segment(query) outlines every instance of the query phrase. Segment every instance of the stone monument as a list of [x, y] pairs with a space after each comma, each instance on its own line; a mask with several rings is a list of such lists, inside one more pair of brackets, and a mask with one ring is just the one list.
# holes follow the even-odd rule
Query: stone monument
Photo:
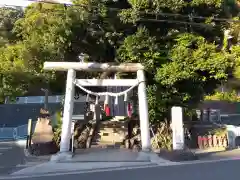
[[58, 148], [56, 144], [53, 139], [54, 135], [53, 130], [51, 123], [49, 111], [44, 109], [41, 109], [40, 111], [40, 115], [38, 118], [33, 134], [31, 139], [32, 139], [31, 145], [29, 149], [30, 149], [30, 153], [34, 155], [44, 155], [56, 153], [58, 150]]

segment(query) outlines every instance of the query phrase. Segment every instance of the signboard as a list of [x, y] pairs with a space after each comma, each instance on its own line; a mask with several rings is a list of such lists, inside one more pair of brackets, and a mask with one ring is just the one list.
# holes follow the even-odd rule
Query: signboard
[[172, 131], [173, 150], [180, 150], [184, 149], [184, 137], [183, 120], [183, 111], [181, 107], [172, 107], [171, 111], [172, 119], [171, 125]]

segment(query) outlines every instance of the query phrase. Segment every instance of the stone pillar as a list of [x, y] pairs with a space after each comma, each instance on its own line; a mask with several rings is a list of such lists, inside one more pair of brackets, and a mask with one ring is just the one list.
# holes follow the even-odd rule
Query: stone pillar
[[64, 107], [62, 125], [62, 129], [60, 147], [60, 151], [58, 154], [54, 155], [51, 157], [51, 161], [62, 161], [69, 160], [71, 159], [73, 154], [70, 151], [70, 143], [71, 135], [72, 119], [74, 96], [75, 85], [74, 83], [76, 74], [75, 70], [71, 69], [69, 69], [67, 75], [66, 90], [65, 94]]
[[139, 82], [138, 89], [139, 110], [140, 126], [141, 133], [142, 151], [150, 151], [151, 149], [151, 145], [150, 134], [149, 125], [148, 108], [147, 95], [146, 91], [146, 87], [144, 71], [142, 70], [138, 70], [137, 73], [137, 78]]
[[75, 84], [74, 84], [76, 73], [73, 69], [69, 69], [71, 70], [68, 70], [67, 77], [66, 87], [65, 98], [63, 116], [62, 129], [60, 147], [60, 153], [67, 152], [69, 152], [70, 143], [71, 135], [71, 127], [72, 119], [74, 96]]
[[182, 107], [172, 107], [171, 112], [172, 120], [171, 125], [172, 131], [173, 149], [176, 150], [180, 150], [184, 149], [184, 137], [183, 120], [183, 111]]

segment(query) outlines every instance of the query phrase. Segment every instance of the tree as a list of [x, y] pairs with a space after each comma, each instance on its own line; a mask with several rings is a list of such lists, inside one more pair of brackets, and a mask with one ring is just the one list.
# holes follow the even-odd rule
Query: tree
[[10, 43], [14, 43], [16, 41], [16, 37], [13, 31], [14, 24], [19, 18], [23, 17], [23, 13], [22, 9], [17, 8], [3, 7], [1, 8], [0, 9], [0, 47], [4, 46], [5, 45]]
[[[151, 120], [155, 121], [161, 120], [167, 115], [169, 107], [176, 105], [193, 108], [203, 99], [204, 95], [213, 93], [218, 84], [232, 76], [237, 70], [236, 66], [239, 58], [237, 39], [230, 52], [225, 47], [224, 31], [230, 28], [235, 35], [238, 31], [238, 21], [233, 21], [238, 12], [236, 4], [221, 0], [194, 0], [190, 1], [174, 0], [146, 0], [138, 1], [128, 0], [116, 1], [76, 0], [73, 6], [65, 6], [60, 4], [34, 3], [25, 10], [24, 17], [18, 19], [14, 24], [14, 31], [17, 35], [18, 41], [2, 49], [2, 58], [11, 70], [6, 70], [13, 75], [13, 70], [18, 69], [24, 76], [24, 80], [28, 85], [19, 91], [24, 92], [30, 87], [41, 81], [53, 88], [60, 93], [64, 86], [65, 78], [63, 74], [47, 73], [42, 71], [43, 61], [79, 61], [79, 56], [82, 52], [86, 57], [85, 61], [104, 62], [141, 62], [146, 68], [148, 87], [148, 96]], [[83, 77], [100, 75], [95, 73], [91, 74], [82, 73], [76, 76]], [[12, 86], [16, 81], [9, 81]], [[16, 66], [21, 68], [11, 68]], [[30, 79], [27, 75], [31, 74]]]
[[[219, 85], [221, 81], [228, 79], [236, 62], [234, 57], [240, 57], [235, 53], [231, 54], [223, 48], [218, 48], [223, 46], [223, 40], [224, 28], [229, 27], [231, 23], [226, 22], [220, 23], [211, 17], [225, 18], [229, 16], [229, 11], [226, 12], [223, 1], [204, 1], [196, 0], [188, 3], [183, 1], [153, 1], [152, 2], [147, 1], [130, 1], [133, 8], [121, 11], [122, 18], [125, 22], [132, 23], [136, 25], [144, 27], [137, 31], [136, 34], [126, 37], [124, 42], [119, 52], [120, 56], [123, 61], [127, 60], [132, 62], [139, 61], [145, 64], [148, 68], [149, 77], [152, 79], [149, 84], [149, 98], [151, 120], [159, 120], [164, 112], [168, 112], [168, 108], [173, 105], [177, 105], [194, 108], [203, 99], [204, 95], [213, 93], [215, 88]], [[147, 42], [151, 41], [151, 45]]]

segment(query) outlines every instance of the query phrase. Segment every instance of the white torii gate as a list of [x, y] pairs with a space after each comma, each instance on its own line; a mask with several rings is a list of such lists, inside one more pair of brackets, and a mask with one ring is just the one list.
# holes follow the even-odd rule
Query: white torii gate
[[[69, 151], [70, 140], [71, 136], [71, 126], [73, 109], [74, 95], [74, 85], [87, 86], [131, 86], [138, 85], [139, 114], [140, 120], [141, 139], [142, 147], [142, 151], [147, 152], [151, 150], [151, 145], [149, 128], [148, 105], [147, 101], [145, 77], [144, 72], [144, 68], [141, 64], [137, 63], [128, 63], [116, 65], [109, 63], [102, 63], [104, 64], [96, 63], [67, 62], [44, 62], [44, 70], [61, 71], [67, 71], [67, 77], [64, 108], [61, 139], [60, 147], [60, 151], [54, 160], [68, 159], [72, 156]], [[76, 79], [76, 71], [96, 72], [104, 72], [108, 71], [113, 72], [137, 72], [137, 79]]]

